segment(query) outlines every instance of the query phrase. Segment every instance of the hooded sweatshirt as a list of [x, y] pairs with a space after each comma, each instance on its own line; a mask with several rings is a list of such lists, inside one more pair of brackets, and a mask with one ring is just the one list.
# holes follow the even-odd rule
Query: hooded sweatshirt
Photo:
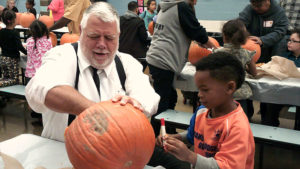
[[145, 58], [146, 56], [148, 42], [147, 39], [148, 37], [144, 23], [144, 21], [135, 13], [131, 11], [127, 11], [124, 15], [120, 17], [120, 28], [121, 32], [119, 42], [119, 51], [122, 52], [130, 54], [134, 57], [137, 58]]
[[208, 40], [207, 34], [205, 28], [202, 27], [195, 16], [195, 14], [191, 7], [183, 0], [162, 0], [160, 4], [161, 8], [160, 12], [158, 14], [156, 23], [154, 28], [154, 32], [150, 47], [147, 53], [146, 59], [148, 63], [155, 67], [165, 70], [168, 70], [177, 73], [181, 72], [187, 60], [189, 47], [191, 42], [191, 40], [195, 40], [203, 44], [207, 42]]
[[[247, 29], [252, 36], [256, 36], [260, 38], [263, 43], [262, 48], [262, 54], [260, 59], [259, 62], [261, 61], [266, 62], [270, 61], [272, 55], [276, 54], [271, 51], [276, 49], [274, 49], [274, 47], [279, 41], [283, 39], [285, 34], [286, 34], [288, 26], [288, 20], [283, 9], [281, 8], [275, 0], [270, 0], [271, 5], [270, 6], [269, 10], [262, 14], [258, 14], [251, 6], [251, 4], [245, 7], [245, 8], [239, 15], [239, 19], [240, 19], [244, 22]], [[266, 58], [261, 58], [264, 57]]]

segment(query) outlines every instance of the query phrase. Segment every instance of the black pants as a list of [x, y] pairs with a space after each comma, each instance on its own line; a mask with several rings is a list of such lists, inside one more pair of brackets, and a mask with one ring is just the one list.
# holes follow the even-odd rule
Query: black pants
[[[151, 76], [152, 76], [153, 82], [153, 86], [155, 90], [155, 92], [159, 94], [160, 96], [160, 100], [157, 112], [154, 116], [151, 117], [151, 123], [153, 127], [155, 134], [155, 136], [158, 136], [160, 132], [160, 123], [159, 121], [155, 121], [155, 116], [168, 109], [174, 109], [177, 102], [177, 93], [174, 87], [173, 88], [173, 84], [175, 73], [171, 71], [165, 70], [155, 67], [152, 65], [148, 64]], [[172, 134], [176, 133], [176, 129], [166, 126], [167, 133]]]
[[163, 148], [156, 146], [153, 153], [151, 158], [148, 164], [147, 165], [155, 167], [160, 165], [167, 169], [190, 169], [191, 167], [191, 165], [187, 162], [182, 161], [178, 159], [174, 156], [169, 153], [166, 153], [163, 149]]
[[237, 100], [240, 104], [248, 118], [249, 122], [250, 122], [252, 117], [254, 113], [254, 110], [252, 100], [246, 99], [244, 100]]

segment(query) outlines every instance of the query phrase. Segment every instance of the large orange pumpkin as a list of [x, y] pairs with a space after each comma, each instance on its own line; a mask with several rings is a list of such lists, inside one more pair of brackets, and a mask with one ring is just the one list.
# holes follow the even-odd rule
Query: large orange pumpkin
[[50, 31], [49, 36], [51, 40], [52, 45], [54, 48], [57, 44], [57, 37], [55, 33], [51, 32]]
[[19, 25], [20, 24], [20, 20], [22, 13], [16, 13], [16, 25]]
[[106, 102], [101, 102], [87, 109], [79, 115], [65, 131], [65, 144], [69, 159], [75, 169], [120, 169], [124, 168], [133, 169], [142, 169], [150, 159], [154, 150], [155, 142], [155, 135], [152, 127], [145, 115], [139, 110], [135, 108], [130, 104], [126, 104], [125, 106], [121, 106], [120, 103], [114, 103], [111, 101], [104, 101]]
[[22, 13], [22, 15], [20, 17], [20, 21], [19, 21], [21, 26], [25, 27], [23, 28], [28, 28], [35, 19], [35, 17], [32, 13], [26, 12], [28, 13]]
[[73, 43], [78, 41], [79, 39], [79, 35], [77, 34], [66, 33], [64, 34], [63, 35], [60, 40], [60, 43], [61, 45], [65, 43]]
[[259, 60], [261, 53], [261, 49], [259, 44], [257, 44], [252, 40], [248, 39], [244, 45], [242, 45], [243, 48], [248, 50], [251, 51], [256, 51], [256, 54], [253, 56], [252, 61], [253, 59], [255, 63]]
[[[189, 53], [188, 57], [189, 63], [190, 61], [193, 65], [194, 64], [200, 59], [206, 56], [207, 56], [212, 53], [211, 51], [205, 48], [200, 47], [197, 43], [193, 42], [192, 42], [189, 49]], [[215, 38], [211, 37], [208, 38], [212, 41], [213, 44], [214, 42], [215, 46], [220, 47], [219, 43], [218, 42]]]
[[151, 35], [153, 35], [154, 31], [154, 23], [152, 20], [148, 25], [148, 30]]
[[53, 27], [54, 21], [53, 17], [48, 16], [46, 15], [42, 15], [44, 16], [40, 16], [39, 19], [40, 21], [44, 23], [47, 27], [48, 28], [50, 28], [52, 25]]

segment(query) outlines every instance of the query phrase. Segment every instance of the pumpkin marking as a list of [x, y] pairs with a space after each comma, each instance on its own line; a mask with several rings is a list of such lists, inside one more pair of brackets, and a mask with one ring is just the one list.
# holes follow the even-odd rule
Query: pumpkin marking
[[132, 161], [129, 161], [125, 163], [124, 167], [126, 168], [130, 167], [133, 163]]
[[98, 110], [102, 113], [99, 114], [96, 112], [95, 111], [88, 114], [84, 117], [84, 122], [90, 124], [91, 126], [91, 130], [101, 135], [107, 131], [108, 124], [107, 119], [107, 115], [105, 114], [110, 112], [104, 112], [104, 110], [100, 109]]

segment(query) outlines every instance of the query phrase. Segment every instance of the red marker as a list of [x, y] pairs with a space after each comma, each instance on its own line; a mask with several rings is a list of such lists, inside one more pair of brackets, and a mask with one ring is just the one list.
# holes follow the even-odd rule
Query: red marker
[[[161, 118], [161, 133], [163, 139], [166, 135], [165, 122], [164, 118]], [[163, 140], [163, 144], [164, 146], [164, 142]]]

